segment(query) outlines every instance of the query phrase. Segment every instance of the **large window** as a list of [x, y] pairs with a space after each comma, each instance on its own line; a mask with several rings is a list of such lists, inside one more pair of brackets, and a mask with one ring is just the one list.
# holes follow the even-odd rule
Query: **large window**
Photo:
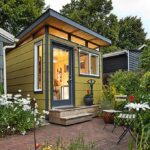
[[34, 47], [34, 91], [39, 92], [37, 91], [42, 91], [42, 60], [43, 62], [42, 58], [43, 60], [42, 55], [42, 50], [43, 52], [42, 47], [42, 41], [38, 42], [37, 42]]
[[79, 65], [80, 69], [80, 74], [83, 75], [98, 76], [99, 76], [99, 55], [91, 53], [81, 50], [80, 50], [79, 54], [79, 58], [80, 66]]

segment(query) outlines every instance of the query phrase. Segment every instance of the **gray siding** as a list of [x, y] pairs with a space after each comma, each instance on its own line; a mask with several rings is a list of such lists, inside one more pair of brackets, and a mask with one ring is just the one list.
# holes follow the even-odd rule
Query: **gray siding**
[[117, 71], [121, 69], [122, 70], [126, 70], [128, 69], [127, 56], [126, 54], [122, 54], [122, 55], [115, 56], [106, 58], [103, 58], [103, 73], [112, 73]]
[[139, 51], [140, 52], [136, 51], [129, 51], [129, 70], [134, 71], [139, 69], [140, 63], [140, 56], [141, 52]]

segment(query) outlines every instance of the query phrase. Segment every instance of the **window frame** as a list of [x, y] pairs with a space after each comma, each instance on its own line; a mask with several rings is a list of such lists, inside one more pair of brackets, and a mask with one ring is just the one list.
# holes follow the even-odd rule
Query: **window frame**
[[[100, 77], [100, 55], [95, 53], [83, 50], [79, 49], [78, 62], [79, 60], [79, 75], [82, 76], [96, 77]], [[80, 70], [81, 66], [80, 61], [80, 53], [82, 52], [88, 55], [88, 61], [89, 59], [88, 66], [88, 72], [90, 73], [86, 74], [88, 73], [81, 73]], [[92, 74], [91, 71], [92, 73], [91, 68], [91, 56], [97, 56], [98, 58], [98, 66], [97, 64], [96, 69], [98, 73], [99, 74]]]
[[[39, 93], [43, 92], [43, 41], [41, 40], [35, 43], [34, 44], [34, 91], [35, 93]], [[38, 88], [38, 81], [39, 83], [38, 78], [38, 66], [37, 68], [38, 64], [38, 51], [37, 53], [38, 49], [38, 46], [42, 46], [42, 59], [41, 63], [42, 61], [41, 68], [41, 84], [42, 88]]]

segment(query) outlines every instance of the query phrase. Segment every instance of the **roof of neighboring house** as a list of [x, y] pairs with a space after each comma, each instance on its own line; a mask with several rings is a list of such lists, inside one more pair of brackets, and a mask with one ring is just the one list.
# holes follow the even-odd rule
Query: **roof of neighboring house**
[[108, 53], [103, 55], [103, 58], [113, 57], [116, 56], [126, 54], [130, 51], [137, 52], [142, 52], [139, 50], [121, 50], [123, 51], [119, 51]]
[[111, 57], [120, 55], [128, 53], [128, 50], [121, 50], [123, 51], [119, 51], [108, 53], [103, 55], [103, 58]]
[[76, 36], [81, 37], [86, 40], [96, 44], [104, 46], [109, 45], [111, 44], [111, 40], [110, 40], [99, 34], [76, 22], [51, 9], [49, 9], [38, 18], [27, 28], [22, 31], [17, 37], [17, 38], [21, 39], [27, 37], [31, 32], [35, 33], [37, 31], [42, 27], [46, 25], [48, 25], [59, 28], [60, 29], [66, 31], [66, 32]]
[[1, 37], [7, 40], [11, 43], [17, 42], [19, 40], [17, 39], [11, 34], [4, 30], [5, 29], [0, 28], [0, 37]]

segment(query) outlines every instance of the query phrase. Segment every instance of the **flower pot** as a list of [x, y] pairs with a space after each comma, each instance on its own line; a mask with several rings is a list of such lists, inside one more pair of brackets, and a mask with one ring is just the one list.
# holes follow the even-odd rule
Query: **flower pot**
[[84, 102], [86, 106], [94, 105], [93, 104], [93, 96], [91, 95], [85, 95], [84, 98]]
[[114, 123], [114, 114], [107, 112], [103, 112], [102, 117], [103, 119], [105, 124], [110, 124]]

